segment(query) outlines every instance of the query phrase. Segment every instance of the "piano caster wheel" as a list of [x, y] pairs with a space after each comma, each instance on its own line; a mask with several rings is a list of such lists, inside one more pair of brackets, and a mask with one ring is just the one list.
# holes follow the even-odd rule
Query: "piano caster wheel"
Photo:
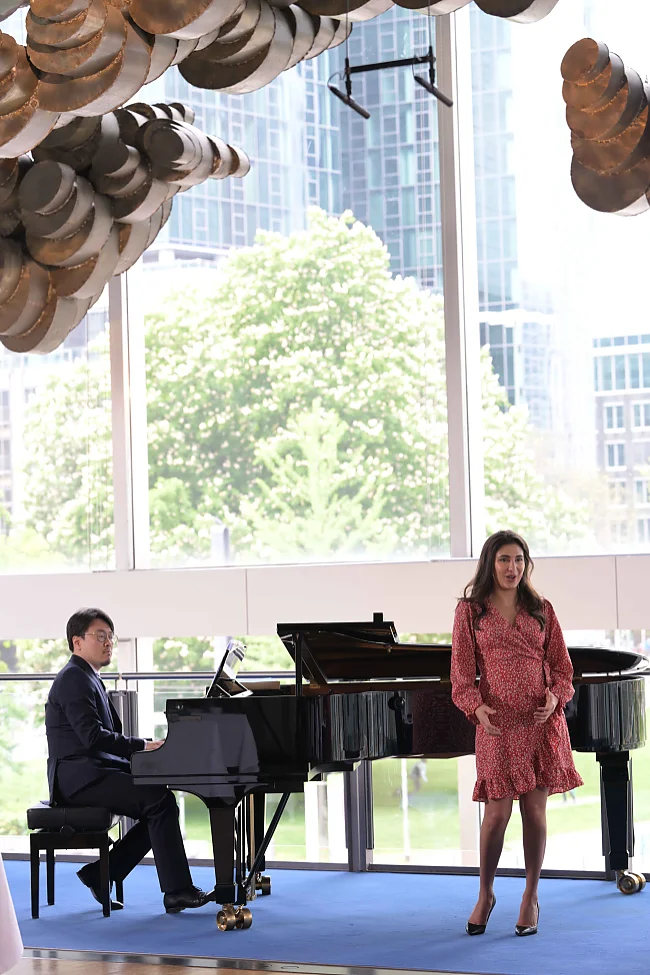
[[232, 905], [224, 905], [222, 910], [217, 913], [216, 921], [218, 929], [222, 931], [239, 930], [251, 928], [252, 922], [252, 912], [247, 907], [235, 907]]
[[243, 907], [235, 909], [236, 917], [235, 927], [239, 930], [244, 930], [250, 928], [252, 924], [252, 912], [247, 907]]
[[255, 885], [256, 890], [260, 891], [261, 895], [271, 895], [271, 877], [258, 875]]
[[216, 923], [219, 930], [224, 931], [229, 931], [235, 929], [237, 917], [236, 916], [235, 910], [232, 905], [224, 905], [223, 909], [218, 912], [216, 918]]
[[633, 894], [639, 892], [645, 887], [645, 878], [641, 875], [628, 871], [621, 871], [618, 877], [617, 886], [620, 892], [624, 894]]

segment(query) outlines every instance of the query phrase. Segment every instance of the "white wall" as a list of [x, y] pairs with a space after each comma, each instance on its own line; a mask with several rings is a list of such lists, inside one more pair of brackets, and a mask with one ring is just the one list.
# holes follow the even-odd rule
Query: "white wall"
[[[77, 608], [90, 605], [104, 608], [114, 619], [120, 638], [229, 634], [274, 635], [277, 622], [310, 622], [369, 620], [375, 611], [394, 621], [400, 632], [450, 632], [457, 597], [472, 574], [474, 561], [461, 559], [436, 562], [235, 567], [48, 575], [3, 576], [0, 591], [0, 639], [62, 637], [68, 616]], [[650, 629], [650, 555], [628, 556], [560, 557], [538, 558], [533, 579], [538, 589], [553, 602], [564, 630], [591, 629]]]

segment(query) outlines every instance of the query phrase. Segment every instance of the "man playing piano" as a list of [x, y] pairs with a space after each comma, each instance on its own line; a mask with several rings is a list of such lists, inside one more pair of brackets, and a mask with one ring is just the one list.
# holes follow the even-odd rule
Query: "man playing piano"
[[[110, 664], [116, 639], [112, 619], [100, 609], [81, 609], [68, 619], [66, 632], [71, 658], [53, 681], [45, 708], [45, 720], [48, 745], [48, 778], [51, 801], [71, 805], [106, 808], [117, 814], [135, 819], [135, 825], [110, 849], [110, 882], [124, 879], [152, 848], [165, 908], [168, 914], [203, 906], [213, 897], [193, 885], [179, 825], [177, 804], [173, 792], [162, 786], [134, 785], [130, 770], [130, 757], [135, 751], [157, 749], [163, 742], [123, 736], [119, 719], [99, 675], [100, 669]], [[99, 863], [86, 864], [77, 872], [81, 881], [99, 902]], [[123, 904], [113, 901], [112, 909], [122, 908]]]

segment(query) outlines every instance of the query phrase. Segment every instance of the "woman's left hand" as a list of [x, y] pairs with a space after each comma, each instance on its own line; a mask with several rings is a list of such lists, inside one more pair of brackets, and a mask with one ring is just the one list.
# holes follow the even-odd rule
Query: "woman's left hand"
[[555, 710], [558, 703], [558, 698], [549, 691], [548, 687], [546, 690], [545, 704], [534, 712], [534, 723], [545, 723]]

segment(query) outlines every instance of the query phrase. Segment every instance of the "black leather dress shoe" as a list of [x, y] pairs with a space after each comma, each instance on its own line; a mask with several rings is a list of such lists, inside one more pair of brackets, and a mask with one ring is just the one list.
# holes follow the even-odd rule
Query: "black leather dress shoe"
[[[100, 890], [100, 881], [99, 868], [96, 863], [88, 863], [77, 872], [77, 876], [81, 881], [90, 891], [93, 897], [98, 903], [102, 904], [102, 900]], [[123, 903], [119, 901], [111, 899], [111, 911], [123, 909]], [[113, 885], [111, 881], [110, 887], [111, 891]]]
[[516, 935], [521, 937], [535, 935], [538, 933], [539, 914], [539, 904], [536, 905], [537, 910], [536, 921], [535, 925], [515, 925], [515, 931]]
[[484, 934], [491, 914], [496, 904], [496, 896], [493, 895], [492, 903], [488, 912], [485, 924], [477, 924], [468, 921], [466, 925], [466, 931], [468, 935], [473, 936]]
[[176, 913], [188, 908], [198, 908], [203, 906], [214, 899], [214, 891], [206, 892], [194, 886], [190, 886], [182, 890], [174, 892], [168, 892], [164, 894], [163, 902], [166, 912], [171, 914]]

